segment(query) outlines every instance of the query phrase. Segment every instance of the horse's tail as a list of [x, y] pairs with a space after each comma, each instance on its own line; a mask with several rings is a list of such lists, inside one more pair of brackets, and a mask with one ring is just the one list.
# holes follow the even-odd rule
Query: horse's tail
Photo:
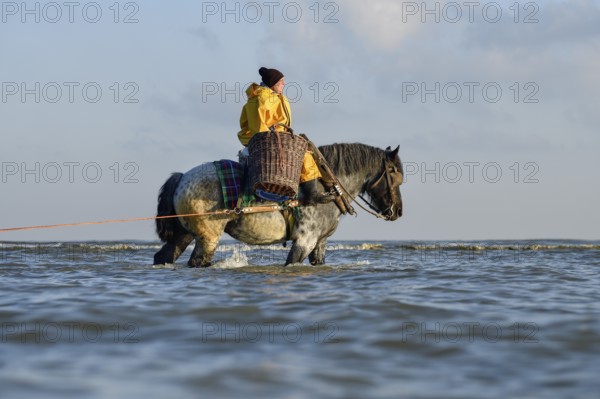
[[[182, 173], [173, 173], [160, 189], [158, 197], [157, 216], [168, 216], [176, 214], [173, 199], [175, 191], [180, 182], [183, 175]], [[163, 219], [156, 219], [156, 231], [161, 241], [166, 242], [181, 234], [187, 232], [181, 224], [178, 218], [165, 218]]]

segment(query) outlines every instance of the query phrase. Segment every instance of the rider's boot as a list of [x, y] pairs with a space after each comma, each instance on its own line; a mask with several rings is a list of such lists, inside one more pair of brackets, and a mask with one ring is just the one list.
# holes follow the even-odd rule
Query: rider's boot
[[300, 188], [303, 196], [303, 199], [306, 205], [312, 205], [329, 203], [335, 199], [334, 195], [330, 193], [320, 191], [317, 179], [312, 179], [314, 180], [307, 181], [300, 184]]

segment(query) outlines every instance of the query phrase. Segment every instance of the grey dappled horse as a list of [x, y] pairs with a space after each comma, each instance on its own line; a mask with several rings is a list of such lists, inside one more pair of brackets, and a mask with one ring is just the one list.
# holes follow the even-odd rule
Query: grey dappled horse
[[[154, 264], [174, 263], [190, 243], [195, 240], [195, 247], [188, 262], [190, 267], [209, 266], [223, 232], [247, 244], [262, 245], [286, 242], [286, 221], [280, 211], [267, 213], [197, 216], [177, 218], [157, 219], [156, 224], [157, 233], [165, 245], [154, 255]], [[362, 144], [329, 144], [319, 148], [337, 177], [352, 198], [360, 194], [369, 194], [371, 207], [387, 220], [393, 221], [402, 216], [402, 202], [399, 187], [403, 179], [403, 167], [398, 155], [399, 146], [393, 151], [389, 147], [385, 150]], [[174, 173], [161, 188], [158, 198], [158, 216], [193, 214], [217, 211], [225, 208], [221, 188], [214, 164], [210, 162], [198, 166], [185, 173]], [[302, 217], [297, 221], [290, 238], [294, 242], [285, 264], [302, 263], [308, 255], [311, 265], [325, 264], [326, 240], [336, 231], [341, 213], [334, 203], [302, 206]]]

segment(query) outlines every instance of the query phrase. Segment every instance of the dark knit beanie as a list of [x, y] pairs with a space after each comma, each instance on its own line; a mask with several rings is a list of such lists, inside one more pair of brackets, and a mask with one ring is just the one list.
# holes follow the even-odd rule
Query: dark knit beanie
[[275, 85], [278, 81], [284, 77], [284, 76], [281, 72], [276, 69], [271, 69], [263, 67], [259, 68], [259, 73], [262, 78], [262, 81], [266, 86], [271, 87]]

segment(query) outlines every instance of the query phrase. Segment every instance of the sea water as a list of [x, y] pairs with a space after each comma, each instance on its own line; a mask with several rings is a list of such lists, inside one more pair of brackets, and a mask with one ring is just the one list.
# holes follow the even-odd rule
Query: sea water
[[531, 241], [415, 242], [329, 242], [324, 266], [296, 265], [283, 268], [288, 249], [280, 245], [258, 247], [232, 242], [221, 243], [211, 268], [193, 269], [185, 267], [191, 248], [173, 265], [152, 266], [152, 256], [161, 246], [154, 242], [80, 242], [58, 243], [0, 242], [0, 398], [216, 397], [347, 398], [537, 398], [542, 397], [597, 398], [600, 388], [600, 241], [536, 240]]

